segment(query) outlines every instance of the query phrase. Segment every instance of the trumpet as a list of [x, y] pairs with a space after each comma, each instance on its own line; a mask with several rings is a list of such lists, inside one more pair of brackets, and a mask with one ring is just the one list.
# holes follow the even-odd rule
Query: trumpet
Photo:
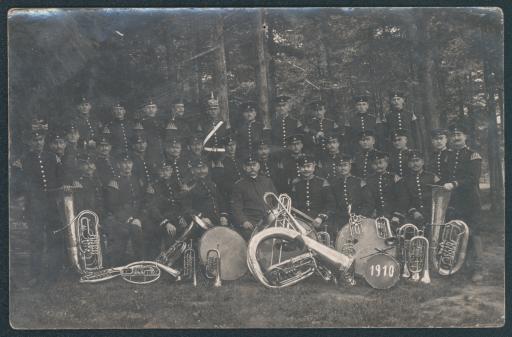
[[412, 238], [419, 235], [419, 230], [415, 225], [411, 224], [403, 224], [398, 230], [398, 235], [397, 233], [399, 252], [400, 258], [403, 265], [402, 277], [407, 278], [411, 276], [409, 271], [408, 262], [408, 258], [410, 242]]
[[[420, 281], [425, 284], [430, 284], [429, 265], [429, 240], [422, 235], [418, 235], [411, 238], [409, 247], [408, 256], [409, 263], [408, 266], [409, 269], [412, 274], [412, 280], [416, 282]], [[420, 280], [420, 274], [423, 270], [423, 275]]]
[[207, 261], [205, 267], [205, 273], [206, 277], [210, 279], [214, 279], [213, 287], [222, 287], [221, 274], [221, 258], [219, 250], [219, 246], [217, 244], [217, 248], [208, 250], [206, 259]]

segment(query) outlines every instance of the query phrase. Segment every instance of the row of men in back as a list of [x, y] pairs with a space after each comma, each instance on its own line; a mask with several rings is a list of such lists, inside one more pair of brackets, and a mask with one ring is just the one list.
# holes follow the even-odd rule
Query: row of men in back
[[[243, 115], [246, 123], [234, 132], [218, 125], [220, 118], [218, 101], [209, 99], [207, 117], [189, 125], [184, 118], [182, 104], [175, 104], [172, 118], [162, 125], [156, 117], [157, 106], [151, 103], [144, 107], [145, 117], [131, 125], [125, 119], [126, 111], [119, 103], [113, 107], [114, 121], [102, 127], [90, 117], [91, 104], [85, 99], [78, 104], [78, 116], [61, 131], [50, 129], [45, 147], [45, 134], [35, 129], [30, 136], [30, 149], [18, 164], [20, 182], [24, 182], [32, 228], [31, 232], [34, 250], [44, 244], [56, 257], [65, 245], [51, 232], [60, 225], [58, 198], [53, 191], [61, 189], [74, 191], [77, 210], [90, 209], [98, 213], [103, 224], [111, 264], [120, 265], [134, 258], [155, 258], [163, 244], [167, 244], [179, 235], [192, 215], [200, 214], [204, 221], [217, 225], [233, 226], [247, 239], [267, 214], [268, 206], [263, 201], [264, 192], [287, 193], [292, 196], [293, 206], [312, 218], [317, 229], [327, 228], [333, 235], [348, 221], [349, 204], [353, 213], [373, 217], [377, 216], [396, 217], [423, 225], [431, 216], [430, 186], [434, 184], [444, 184], [445, 188], [455, 190], [452, 205], [458, 217], [477, 224], [480, 206], [478, 192], [481, 158], [466, 146], [467, 131], [463, 125], [453, 125], [450, 130], [432, 130], [433, 156], [427, 160], [417, 151], [408, 149], [408, 131], [415, 118], [403, 109], [403, 96], [394, 92], [391, 102], [398, 102], [388, 116], [388, 123], [400, 125], [389, 134], [367, 112], [367, 96], [355, 97], [357, 112], [352, 122], [353, 126], [348, 133], [356, 136], [342, 138], [335, 123], [325, 118], [325, 108], [321, 102], [315, 102], [316, 117], [304, 126], [288, 115], [288, 97], [278, 97], [278, 114], [273, 121], [271, 130], [265, 130], [256, 120], [256, 106], [250, 102], [244, 104]], [[375, 144], [380, 139], [380, 149], [387, 148], [386, 139], [392, 144], [390, 153], [377, 150]], [[129, 240], [136, 256], [128, 256], [126, 250]], [[41, 264], [36, 255], [33, 265], [37, 270]], [[451, 149], [447, 148], [448, 136], [451, 140]]]

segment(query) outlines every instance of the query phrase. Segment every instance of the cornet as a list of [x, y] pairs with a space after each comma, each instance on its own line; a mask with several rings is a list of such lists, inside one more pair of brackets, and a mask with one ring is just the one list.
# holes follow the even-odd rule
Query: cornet
[[222, 287], [221, 274], [221, 258], [218, 245], [217, 244], [217, 249], [212, 249], [208, 250], [206, 259], [205, 272], [206, 277], [210, 279], [215, 279], [213, 286], [216, 287]]

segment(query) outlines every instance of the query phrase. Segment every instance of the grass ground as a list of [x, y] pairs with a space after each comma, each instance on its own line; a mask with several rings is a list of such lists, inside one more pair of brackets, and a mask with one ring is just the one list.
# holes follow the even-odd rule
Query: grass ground
[[349, 288], [324, 282], [317, 278], [311, 278], [293, 287], [277, 290], [266, 289], [249, 276], [235, 282], [224, 282], [222, 288], [214, 288], [201, 279], [197, 288], [187, 283], [174, 283], [171, 277], [165, 274], [155, 283], [147, 285], [132, 285], [119, 278], [97, 284], [81, 284], [73, 277], [61, 279], [56, 283], [43, 288], [29, 289], [17, 288], [15, 283], [11, 284], [10, 315], [11, 325], [15, 328], [33, 329], [58, 328], [190, 328], [311, 327], [488, 327], [504, 325], [504, 255], [504, 223], [500, 220], [490, 220], [488, 229], [483, 236], [486, 252], [484, 257], [487, 273], [485, 281], [478, 285], [471, 283], [469, 272], [462, 270], [453, 276], [444, 278], [432, 276], [432, 284], [422, 285], [401, 281], [394, 288], [382, 291], [372, 289], [361, 279], [357, 286]]

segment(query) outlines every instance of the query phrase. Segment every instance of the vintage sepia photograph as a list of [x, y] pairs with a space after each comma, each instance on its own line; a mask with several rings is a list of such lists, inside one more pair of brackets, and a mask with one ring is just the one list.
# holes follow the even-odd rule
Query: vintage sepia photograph
[[493, 328], [505, 325], [504, 16], [497, 7], [334, 8], [22, 8], [9, 10], [7, 18], [9, 187], [9, 316], [12, 329], [162, 329], [430, 327]]

